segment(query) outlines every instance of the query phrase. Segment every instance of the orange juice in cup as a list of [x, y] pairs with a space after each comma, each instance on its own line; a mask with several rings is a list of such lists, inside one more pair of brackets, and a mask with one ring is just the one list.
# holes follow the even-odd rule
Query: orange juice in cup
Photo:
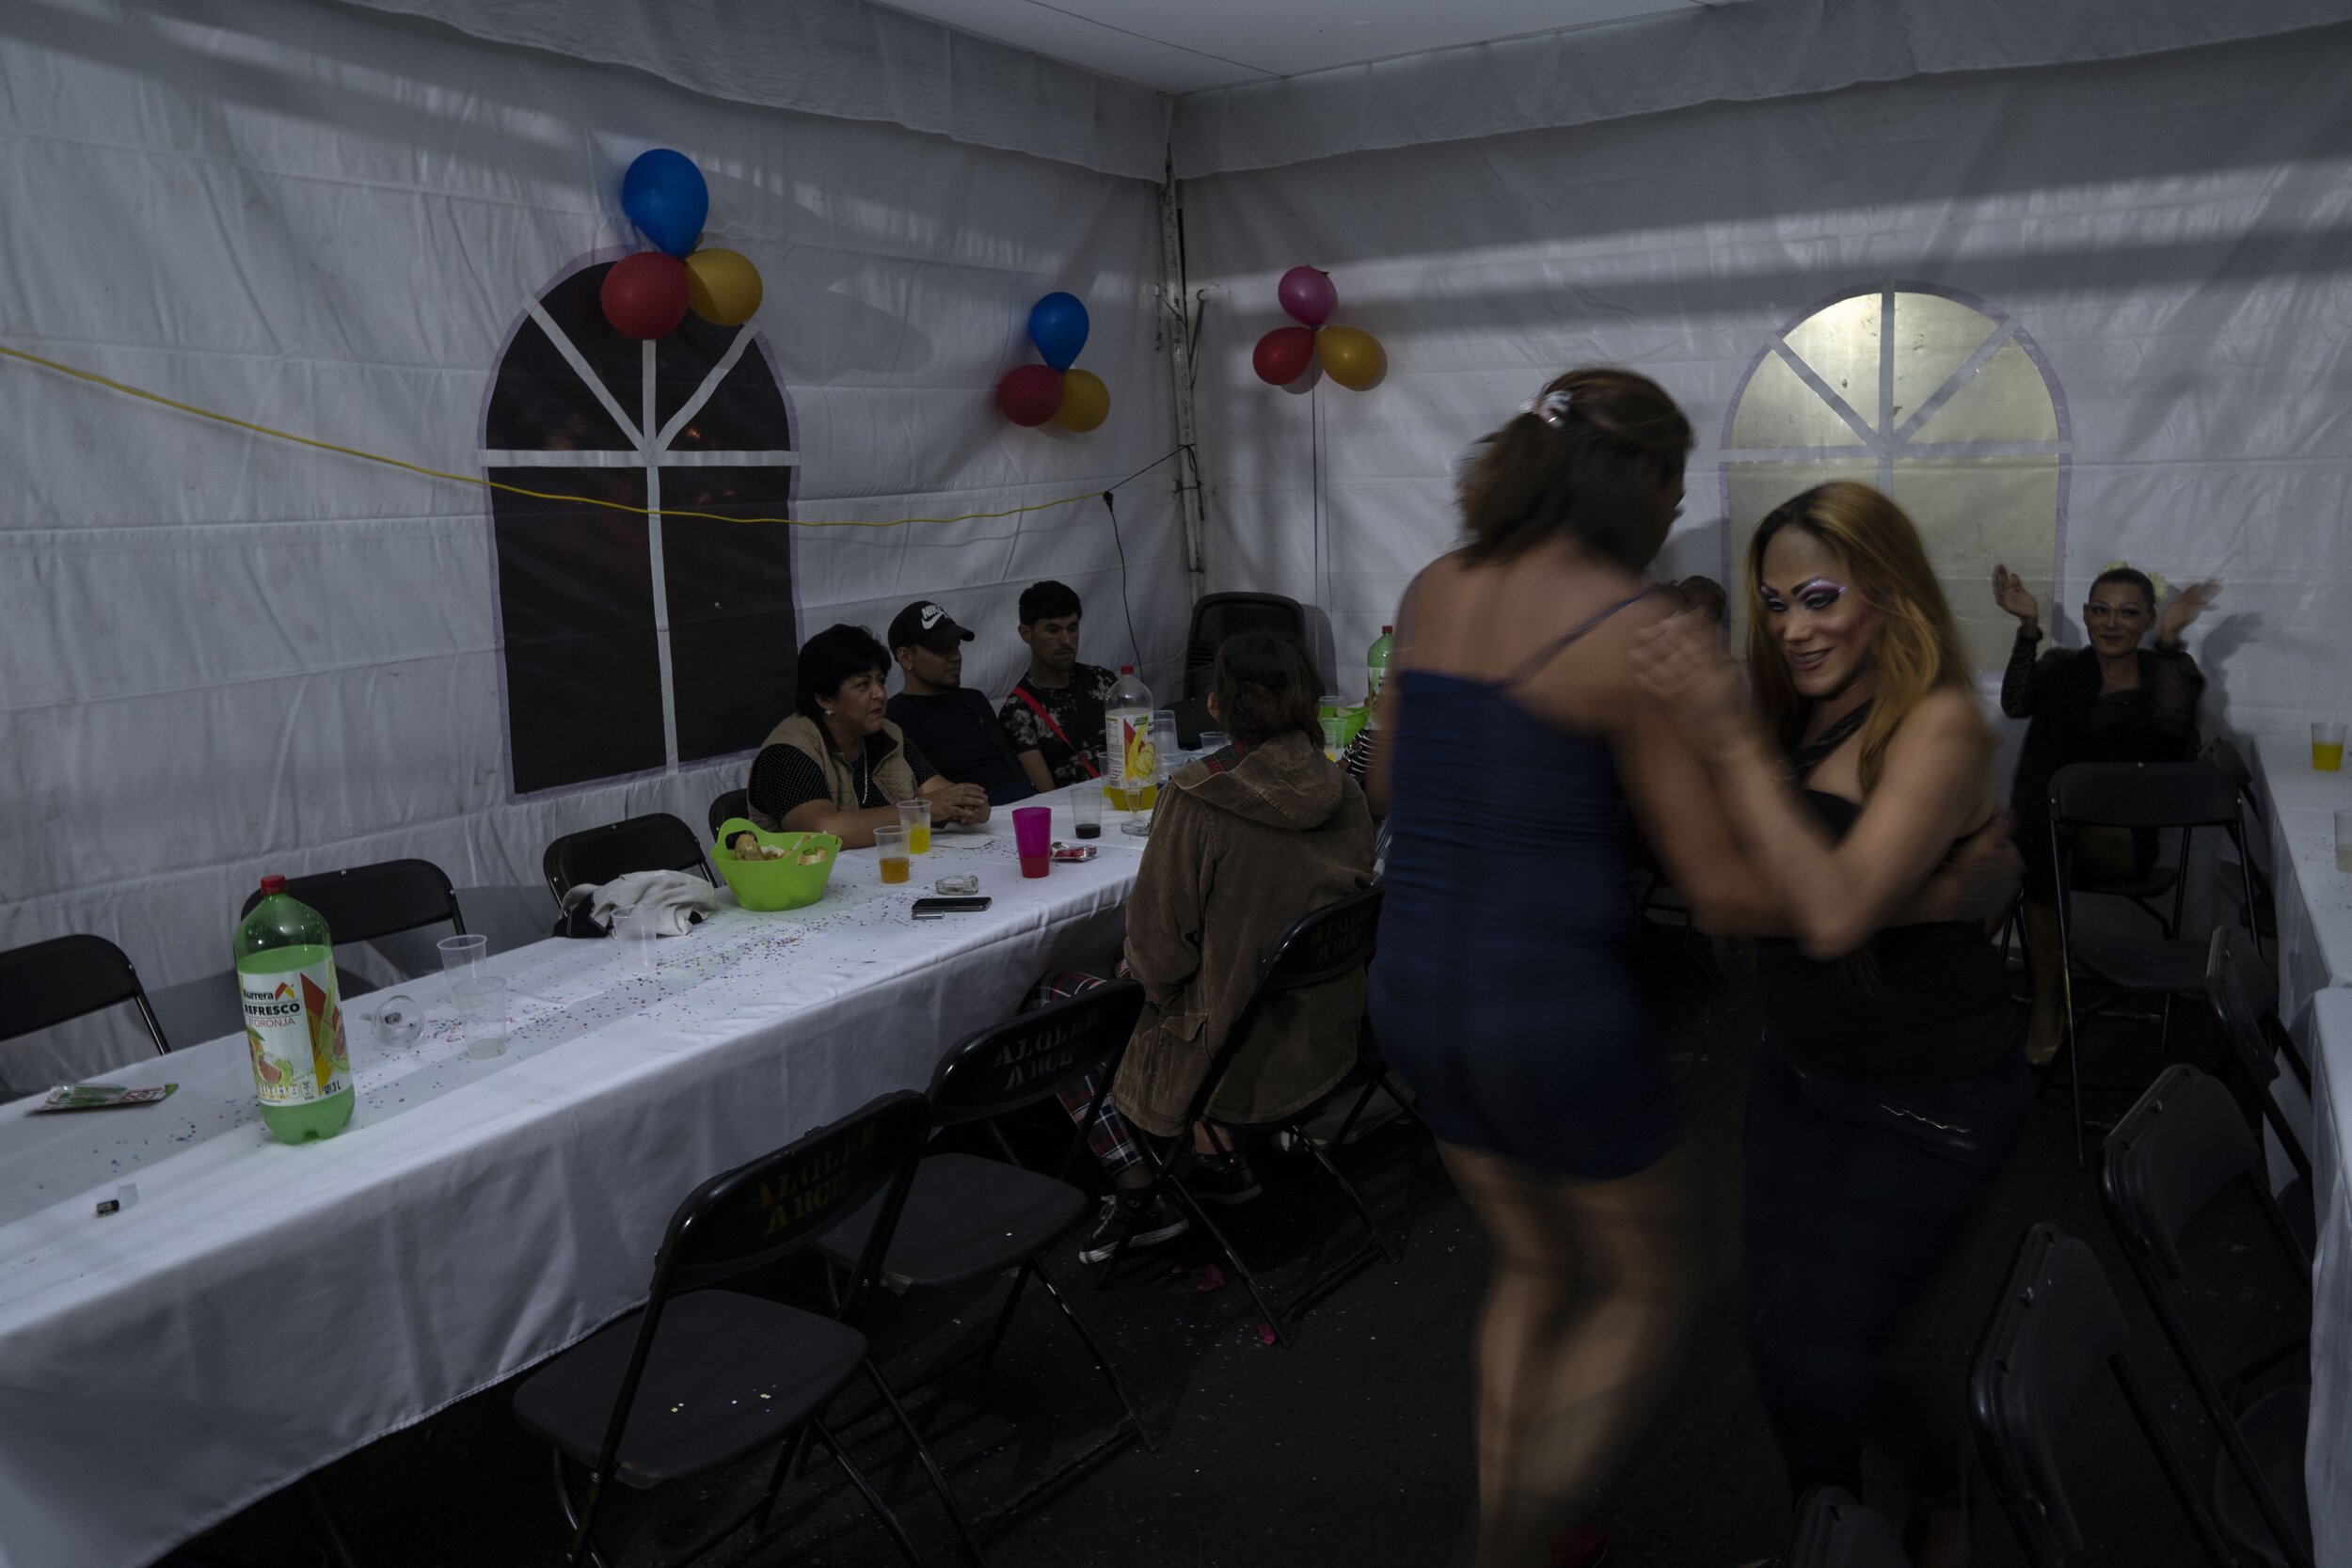
[[911, 880], [912, 870], [908, 841], [909, 832], [904, 826], [877, 828], [874, 836], [880, 861], [880, 880], [885, 884], [905, 883]]
[[2347, 725], [2342, 722], [2321, 722], [2312, 723], [2312, 766], [2318, 770], [2336, 771], [2341, 769]]
[[931, 801], [926, 798], [896, 801], [901, 827], [906, 830], [908, 852], [913, 855], [926, 854], [930, 847], [931, 818]]

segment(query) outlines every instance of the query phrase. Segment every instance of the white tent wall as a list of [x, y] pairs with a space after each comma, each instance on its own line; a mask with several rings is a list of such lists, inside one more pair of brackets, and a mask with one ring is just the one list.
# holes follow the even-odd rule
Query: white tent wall
[[[488, 380], [528, 299], [580, 259], [638, 244], [616, 203], [621, 170], [650, 145], [686, 151], [711, 183], [710, 239], [749, 255], [767, 278], [759, 323], [790, 402], [801, 468], [795, 516], [867, 521], [1001, 510], [1101, 489], [1169, 447], [1168, 372], [1155, 341], [1156, 201], [1151, 185], [895, 127], [720, 103], [640, 73], [477, 42], [432, 24], [283, 0], [40, 1], [0, 10], [0, 342], [209, 409], [436, 468], [477, 475]], [[670, 810], [700, 831], [708, 800], [743, 780], [742, 759], [517, 800], [505, 759], [491, 525], [485, 491], [253, 436], [13, 361], [0, 361], [0, 425], [11, 433], [0, 509], [1, 947], [86, 929], [119, 942], [153, 986], [222, 969], [238, 902], [263, 871], [297, 874], [414, 854], [438, 863], [458, 885], [535, 882], [550, 838], [641, 811]], [[1000, 693], [1024, 667], [1013, 601], [1030, 580], [1057, 576], [1087, 598], [1089, 657], [1129, 657], [1122, 579], [1148, 675], [1173, 669], [1185, 615], [1181, 548], [1166, 467], [1120, 491], [1124, 571], [1098, 499], [984, 521], [790, 531], [801, 635], [843, 619], [880, 628], [908, 599], [935, 594], [975, 630], [966, 680]], [[992, 406], [992, 384], [1027, 353], [1027, 307], [1057, 287], [1087, 302], [1094, 330], [1081, 360], [1112, 388], [1110, 421], [1086, 436], [1013, 428]], [[131, 1043], [120, 1031], [43, 1061], [10, 1060], [10, 1082], [97, 1069]]]
[[[1920, 283], [1995, 306], [2037, 343], [2072, 422], [2059, 615], [2048, 613], [2053, 561], [2021, 562], [2053, 624], [2074, 615], [2092, 574], [2121, 557], [2181, 583], [2217, 574], [2227, 589], [2188, 640], [2210, 677], [2204, 720], [2251, 730], [2339, 712], [2351, 669], [2341, 610], [2352, 582], [2352, 28], [2340, 26], [2123, 61], [1938, 76], [1757, 103], [1722, 103], [1598, 124], [1378, 151], [1184, 182], [1193, 279], [1216, 282], [1199, 407], [1211, 499], [1207, 587], [1276, 589], [1328, 606], [1346, 692], [1363, 690], [1360, 657], [1413, 574], [1455, 537], [1452, 478], [1469, 446], [1567, 366], [1616, 362], [1654, 374], [1690, 413], [1696, 432], [1685, 516], [1661, 568], [1723, 575], [1726, 407], [1774, 334], [1835, 294]], [[1385, 382], [1361, 394], [1322, 381], [1310, 394], [1264, 387], [1250, 372], [1250, 343], [1280, 324], [1275, 280], [1298, 262], [1328, 270], [1341, 301], [1332, 320], [1372, 331], [1390, 355]], [[1955, 608], [1990, 622], [1989, 588]], [[1984, 516], [1982, 553], [1999, 547], [2001, 516]]]

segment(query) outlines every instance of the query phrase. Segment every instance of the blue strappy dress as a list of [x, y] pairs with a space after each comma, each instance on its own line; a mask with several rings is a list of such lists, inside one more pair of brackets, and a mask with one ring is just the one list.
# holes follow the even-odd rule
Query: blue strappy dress
[[1677, 1147], [1691, 1121], [1688, 1097], [1661, 1053], [1629, 973], [1630, 825], [1607, 741], [1560, 729], [1533, 716], [1511, 694], [1567, 645], [1629, 603], [1627, 599], [1560, 637], [1500, 684], [1408, 668], [1399, 674], [1400, 707], [1391, 745], [1391, 796], [1386, 894], [1367, 1006], [1381, 1049], [1412, 1089], [1431, 1128], [1447, 1142], [1497, 1153], [1549, 1175], [1604, 1180], [1642, 1171]]

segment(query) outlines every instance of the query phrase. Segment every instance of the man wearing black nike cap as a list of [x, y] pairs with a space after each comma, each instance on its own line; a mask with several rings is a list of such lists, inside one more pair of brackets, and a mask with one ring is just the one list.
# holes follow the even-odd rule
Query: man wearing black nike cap
[[943, 776], [983, 788], [992, 806], [1025, 800], [1038, 792], [993, 705], [980, 693], [961, 685], [962, 644], [975, 635], [953, 621], [942, 606], [928, 600], [908, 605], [891, 621], [887, 641], [903, 675], [903, 689], [890, 698], [886, 713]]

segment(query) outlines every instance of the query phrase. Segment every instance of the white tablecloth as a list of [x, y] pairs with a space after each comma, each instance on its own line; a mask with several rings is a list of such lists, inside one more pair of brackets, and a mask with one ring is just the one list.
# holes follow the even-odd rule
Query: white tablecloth
[[2311, 1343], [2312, 1387], [2305, 1465], [2316, 1560], [2321, 1568], [2352, 1566], [2352, 1481], [2347, 1481], [2347, 1456], [2352, 1454], [2352, 1186], [2347, 1186], [2346, 1148], [2352, 1148], [2352, 990], [2336, 986], [2312, 997], [2310, 1023], [2317, 1133], [2312, 1150], [2314, 1199], [2318, 1225]]
[[[26, 1101], [0, 1109], [0, 1565], [14, 1568], [131, 1568], [315, 1467], [548, 1356], [641, 1300], [666, 1220], [692, 1185], [893, 1089], [924, 1087], [946, 1045], [1010, 1013], [1042, 970], [1114, 946], [1143, 842], [1106, 825], [1099, 861], [1021, 879], [1004, 811], [982, 836], [938, 832], [911, 886], [882, 888], [872, 850], [842, 856], [825, 899], [805, 911], [753, 915], [732, 905], [689, 938], [661, 941], [657, 974], [624, 974], [611, 942], [547, 941], [491, 960], [512, 985], [515, 1025], [504, 1056], [467, 1057], [438, 977], [401, 988], [428, 1008], [425, 1035], [407, 1048], [379, 1048], [359, 1018], [350, 1024], [358, 1106], [349, 1130], [323, 1145], [279, 1146], [260, 1123], [242, 1037], [214, 1041], [110, 1075], [108, 1082], [181, 1085], [155, 1107], [28, 1117]], [[992, 911], [916, 924], [908, 909], [937, 874], [977, 869]], [[134, 1201], [103, 1219], [94, 1205], [119, 1193]], [[1055, 796], [1057, 836], [1071, 836], [1066, 803]]]
[[2251, 759], [2265, 815], [2279, 927], [2280, 1017], [2292, 1022], [2315, 990], [2352, 981], [2352, 876], [2335, 869], [2333, 811], [2352, 806], [2352, 771], [2328, 773], [2312, 768], [2308, 735], [2255, 736]]

